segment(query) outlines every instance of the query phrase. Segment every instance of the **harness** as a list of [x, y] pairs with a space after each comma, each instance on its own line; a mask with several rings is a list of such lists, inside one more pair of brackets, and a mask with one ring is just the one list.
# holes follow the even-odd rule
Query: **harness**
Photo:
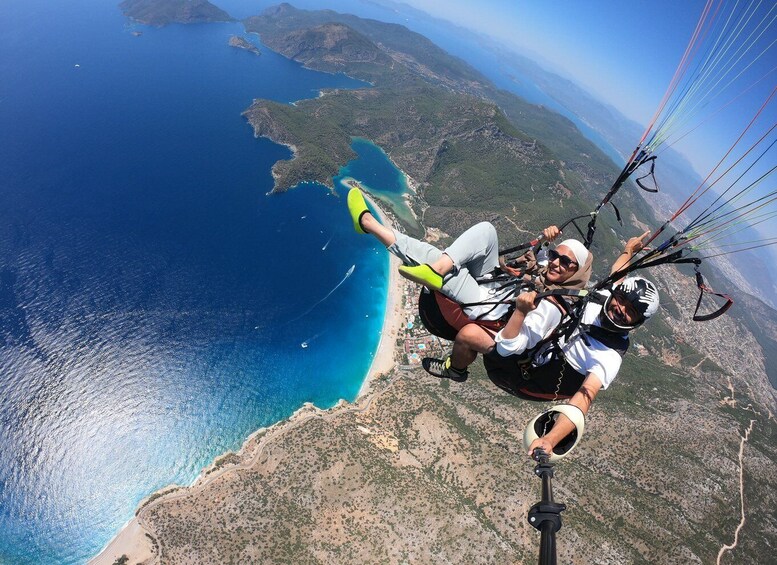
[[[470, 323], [474, 323], [488, 330], [496, 333], [503, 328], [514, 310], [514, 303], [511, 296], [509, 300], [504, 299], [489, 301], [490, 300], [468, 303], [458, 303], [439, 292], [421, 288], [418, 305], [419, 316], [425, 328], [431, 333], [443, 339], [453, 341], [461, 328]], [[513, 288], [512, 295], [516, 295], [523, 291], [536, 289], [534, 281], [537, 277], [533, 276], [529, 279], [516, 277], [499, 271], [499, 274], [493, 274], [475, 279], [479, 284], [488, 283], [495, 283], [499, 285], [489, 290], [494, 294], [507, 296], [507, 289]], [[481, 319], [503, 304], [508, 304], [508, 308], [503, 316], [495, 320], [487, 320]], [[492, 306], [473, 319], [464, 313], [464, 307]]]
[[[532, 399], [556, 400], [560, 398], [569, 398], [578, 390], [586, 376], [575, 370], [566, 360], [561, 345], [562, 337], [568, 345], [573, 332], [578, 331], [573, 339], [583, 339], [587, 346], [591, 345], [589, 339], [593, 339], [614, 350], [623, 358], [629, 346], [628, 333], [614, 333], [592, 324], [581, 324], [582, 312], [590, 301], [603, 306], [608, 295], [598, 292], [589, 294], [585, 291], [579, 291], [586, 297], [579, 304], [572, 306], [561, 296], [554, 296], [552, 301], [562, 313], [562, 320], [549, 335], [519, 355], [504, 357], [495, 352], [484, 355], [484, 363], [489, 374], [497, 385], [512, 393]], [[541, 355], [545, 358], [543, 364], [537, 364], [536, 359]]]

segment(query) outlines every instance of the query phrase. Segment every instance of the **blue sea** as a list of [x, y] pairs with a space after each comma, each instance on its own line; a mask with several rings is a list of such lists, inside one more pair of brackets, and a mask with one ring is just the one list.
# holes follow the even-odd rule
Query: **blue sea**
[[[349, 77], [309, 71], [261, 46], [261, 57], [227, 46], [229, 35], [243, 33], [241, 24], [174, 25], [159, 29], [130, 24], [112, 2], [9, 0], [0, 3], [0, 384], [0, 564], [81, 563], [99, 551], [131, 517], [141, 498], [170, 483], [189, 484], [218, 454], [238, 448], [251, 432], [287, 417], [307, 401], [324, 408], [357, 395], [378, 344], [385, 306], [388, 262], [386, 251], [369, 237], [355, 235], [341, 194], [309, 182], [287, 193], [270, 195], [272, 163], [290, 157], [289, 149], [256, 137], [241, 114], [256, 97], [288, 102], [317, 96], [322, 87], [357, 88], [365, 85]], [[382, 152], [364, 140], [353, 140], [360, 157], [339, 171], [395, 198], [403, 189], [399, 174]]]

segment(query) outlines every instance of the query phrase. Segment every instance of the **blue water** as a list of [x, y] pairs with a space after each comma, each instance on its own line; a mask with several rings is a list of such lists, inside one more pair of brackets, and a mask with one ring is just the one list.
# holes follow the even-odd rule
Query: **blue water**
[[[260, 57], [227, 46], [228, 36], [243, 31], [239, 24], [172, 26], [161, 29], [130, 26], [112, 3], [79, 0], [67, 3], [7, 0], [0, 4], [0, 386], [0, 563], [80, 563], [98, 551], [132, 515], [137, 503], [147, 494], [172, 482], [187, 484], [218, 454], [238, 447], [250, 432], [288, 416], [305, 401], [325, 408], [357, 394], [376, 348], [385, 304], [387, 255], [372, 239], [354, 234], [343, 200], [320, 185], [308, 184], [287, 193], [269, 196], [272, 163], [290, 156], [288, 149], [255, 137], [241, 113], [257, 97], [287, 102], [316, 95], [321, 87], [360, 87], [352, 78], [309, 71], [263, 47]], [[398, 173], [386, 168], [390, 186]], [[353, 177], [369, 171], [350, 170]]]
[[335, 184], [345, 190], [351, 187], [347, 184], [350, 179], [358, 179], [360, 186], [389, 207], [408, 226], [420, 230], [421, 228], [410, 210], [403, 196], [410, 191], [405, 174], [395, 166], [382, 148], [364, 138], [354, 137], [351, 146], [357, 154], [357, 158], [346, 164], [334, 179]]

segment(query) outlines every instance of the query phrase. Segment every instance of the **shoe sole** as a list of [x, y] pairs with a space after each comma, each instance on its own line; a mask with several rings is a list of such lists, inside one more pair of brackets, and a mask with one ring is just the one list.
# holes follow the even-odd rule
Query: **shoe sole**
[[436, 291], [440, 291], [442, 287], [442, 284], [438, 286], [430, 282], [423, 278], [405, 270], [400, 266], [398, 270], [401, 276], [416, 283], [424, 286], [432, 290]]
[[368, 233], [361, 227], [361, 219], [364, 214], [370, 212], [362, 193], [358, 188], [355, 187], [350, 189], [347, 196], [347, 204], [353, 223], [354, 228], [357, 233], [364, 234]]

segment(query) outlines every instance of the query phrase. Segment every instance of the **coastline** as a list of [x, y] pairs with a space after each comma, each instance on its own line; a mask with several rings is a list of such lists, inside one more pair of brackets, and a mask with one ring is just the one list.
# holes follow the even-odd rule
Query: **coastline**
[[[405, 280], [400, 277], [397, 268], [400, 259], [389, 253], [389, 267], [386, 302], [380, 339], [372, 362], [354, 402], [358, 402], [370, 396], [372, 384], [377, 378], [390, 372], [395, 366], [396, 341], [402, 328], [403, 320], [402, 300]], [[137, 512], [98, 553], [88, 561], [88, 565], [111, 565], [124, 555], [128, 556], [131, 562], [145, 565], [155, 562], [157, 555], [152, 539], [139, 520], [140, 510], [155, 493], [151, 493], [139, 504]], [[269, 429], [280, 431], [311, 411], [318, 412], [318, 408], [305, 404], [290, 417], [275, 424], [269, 428], [261, 428], [252, 433], [244, 442], [238, 453], [241, 456], [255, 450], [260, 441], [259, 437], [267, 438]], [[366, 191], [365, 198], [375, 210], [380, 221], [393, 230], [395, 226], [390, 216]], [[222, 454], [214, 459], [210, 466], [206, 467], [187, 489], [201, 486], [204, 478], [212, 479], [208, 472], [226, 454]], [[329, 410], [334, 411], [345, 405], [341, 401]], [[163, 492], [172, 486], [168, 485], [156, 492]], [[222, 472], [230, 470], [226, 467]]]
[[122, 527], [114, 538], [95, 556], [88, 561], [87, 565], [111, 565], [125, 555], [129, 557], [132, 563], [144, 564], [151, 563], [155, 555], [151, 541], [146, 532], [139, 522], [136, 515]]
[[[402, 304], [404, 281], [400, 276], [397, 269], [401, 261], [389, 252], [389, 262], [387, 292], [381, 336], [373, 360], [357, 396], [357, 400], [368, 392], [373, 381], [392, 370], [396, 363], [395, 358], [396, 348], [395, 344], [403, 323]], [[387, 212], [380, 207], [377, 201], [365, 192], [365, 198], [375, 210], [381, 223], [394, 230], [395, 226]]]

